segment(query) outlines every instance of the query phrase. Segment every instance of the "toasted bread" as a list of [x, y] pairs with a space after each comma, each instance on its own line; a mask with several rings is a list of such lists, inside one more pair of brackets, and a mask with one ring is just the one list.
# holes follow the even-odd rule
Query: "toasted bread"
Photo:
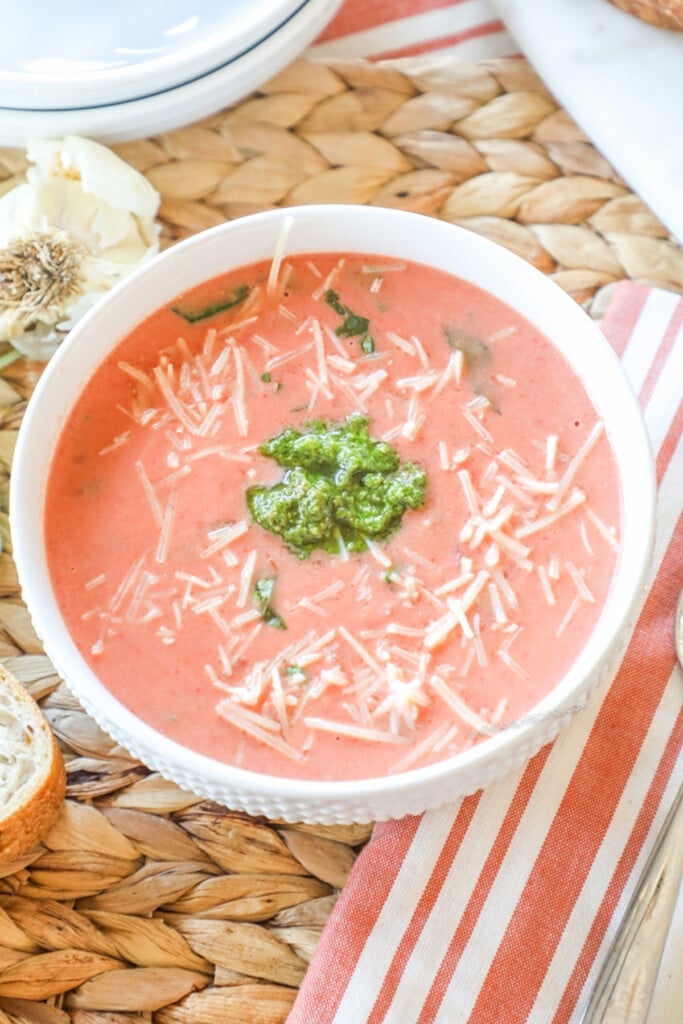
[[61, 808], [65, 791], [65, 771], [63, 761], [54, 737], [38, 706], [23, 687], [7, 670], [0, 666], [0, 865], [9, 863], [31, 848], [52, 826]]

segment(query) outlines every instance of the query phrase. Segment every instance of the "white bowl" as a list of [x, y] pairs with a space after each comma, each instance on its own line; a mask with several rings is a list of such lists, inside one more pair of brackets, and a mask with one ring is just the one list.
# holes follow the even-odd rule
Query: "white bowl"
[[[14, 553], [24, 596], [47, 653], [74, 693], [102, 727], [143, 762], [185, 787], [235, 808], [293, 821], [346, 822], [390, 818], [423, 811], [475, 791], [522, 764], [552, 738], [569, 718], [565, 709], [580, 702], [616, 667], [641, 604], [654, 535], [655, 491], [652, 455], [637, 402], [607, 341], [578, 305], [542, 274], [506, 250], [477, 235], [429, 217], [382, 208], [329, 205], [271, 211], [231, 222], [177, 244], [123, 281], [73, 330], [45, 371], [30, 402], [19, 435], [11, 481], [11, 519]], [[76, 648], [61, 617], [47, 569], [43, 535], [45, 484], [56, 440], [68, 412], [88, 378], [119, 340], [143, 318], [187, 289], [221, 273], [271, 256], [285, 216], [294, 218], [286, 247], [289, 252], [354, 251], [408, 259], [441, 269], [475, 283], [514, 308], [555, 344], [580, 377], [607, 429], [618, 468], [623, 498], [622, 546], [611, 591], [596, 628], [566, 675], [515, 729], [506, 729], [452, 758], [408, 772], [369, 780], [332, 782], [304, 781], [261, 775], [222, 764], [183, 747], [155, 731], [122, 706], [101, 683]]]
[[60, 4], [36, 0], [30, 4], [16, 6], [0, 37], [0, 106], [19, 109], [48, 110], [103, 105], [134, 99], [183, 84], [221, 66], [263, 40], [305, 4], [305, 0], [228, 0], [222, 4], [211, 0], [165, 0], [163, 5], [141, 3], [137, 0], [121, 0], [115, 5], [92, 4], [92, 0], [61, 0]]
[[82, 135], [107, 143], [115, 143], [162, 133], [199, 120], [240, 100], [271, 78], [293, 60], [317, 37], [341, 5], [342, 0], [307, 0], [275, 31], [243, 53], [216, 69], [181, 85], [125, 102], [60, 109], [15, 109], [0, 105], [0, 145], [21, 147], [38, 138], [56, 138], [72, 134]]

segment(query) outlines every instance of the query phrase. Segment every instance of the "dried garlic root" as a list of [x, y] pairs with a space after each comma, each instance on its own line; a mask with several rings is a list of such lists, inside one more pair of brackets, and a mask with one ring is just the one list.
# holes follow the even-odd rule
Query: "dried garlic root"
[[146, 179], [106, 147], [86, 138], [70, 136], [60, 141], [37, 141], [28, 146], [27, 155], [31, 163], [24, 182], [0, 198], [0, 341], [10, 342], [17, 350], [34, 359], [48, 359], [77, 320], [125, 274], [158, 251], [158, 227], [155, 220], [161, 197]]

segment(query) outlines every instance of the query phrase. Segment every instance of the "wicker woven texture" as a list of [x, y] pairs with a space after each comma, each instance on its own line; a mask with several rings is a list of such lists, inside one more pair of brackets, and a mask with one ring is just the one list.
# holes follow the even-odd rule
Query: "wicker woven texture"
[[[7, 491], [16, 431], [41, 367], [21, 360], [4, 367], [0, 384], [0, 657], [40, 702], [63, 748], [68, 770], [68, 799], [61, 819], [42, 844], [0, 876], [0, 1024], [215, 1024], [284, 1022], [337, 893], [370, 829], [366, 827], [292, 827], [236, 814], [180, 790], [132, 760], [90, 720], [54, 673], [21, 603], [7, 524]], [[115, 147], [122, 156], [147, 175], [163, 196], [161, 212], [163, 245], [230, 218], [279, 205], [339, 201], [402, 207], [464, 225], [505, 245], [547, 273], [598, 317], [615, 282], [628, 277], [683, 292], [683, 254], [662, 226], [556, 104], [526, 63], [513, 60], [473, 64], [428, 58], [401, 62], [295, 63], [253, 97], [199, 124], [162, 136]], [[0, 192], [21, 181], [26, 165], [23, 153], [0, 149]]]

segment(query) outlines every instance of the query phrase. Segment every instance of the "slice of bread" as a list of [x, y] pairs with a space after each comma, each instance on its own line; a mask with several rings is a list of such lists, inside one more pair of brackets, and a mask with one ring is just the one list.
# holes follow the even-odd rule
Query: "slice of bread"
[[65, 771], [63, 761], [54, 737], [38, 706], [23, 687], [7, 670], [0, 666], [0, 865], [9, 863], [31, 848], [52, 826], [60, 810], [65, 792]]
[[683, 0], [610, 0], [614, 5], [627, 13], [631, 14], [643, 21], [661, 28], [677, 30], [683, 30]]

